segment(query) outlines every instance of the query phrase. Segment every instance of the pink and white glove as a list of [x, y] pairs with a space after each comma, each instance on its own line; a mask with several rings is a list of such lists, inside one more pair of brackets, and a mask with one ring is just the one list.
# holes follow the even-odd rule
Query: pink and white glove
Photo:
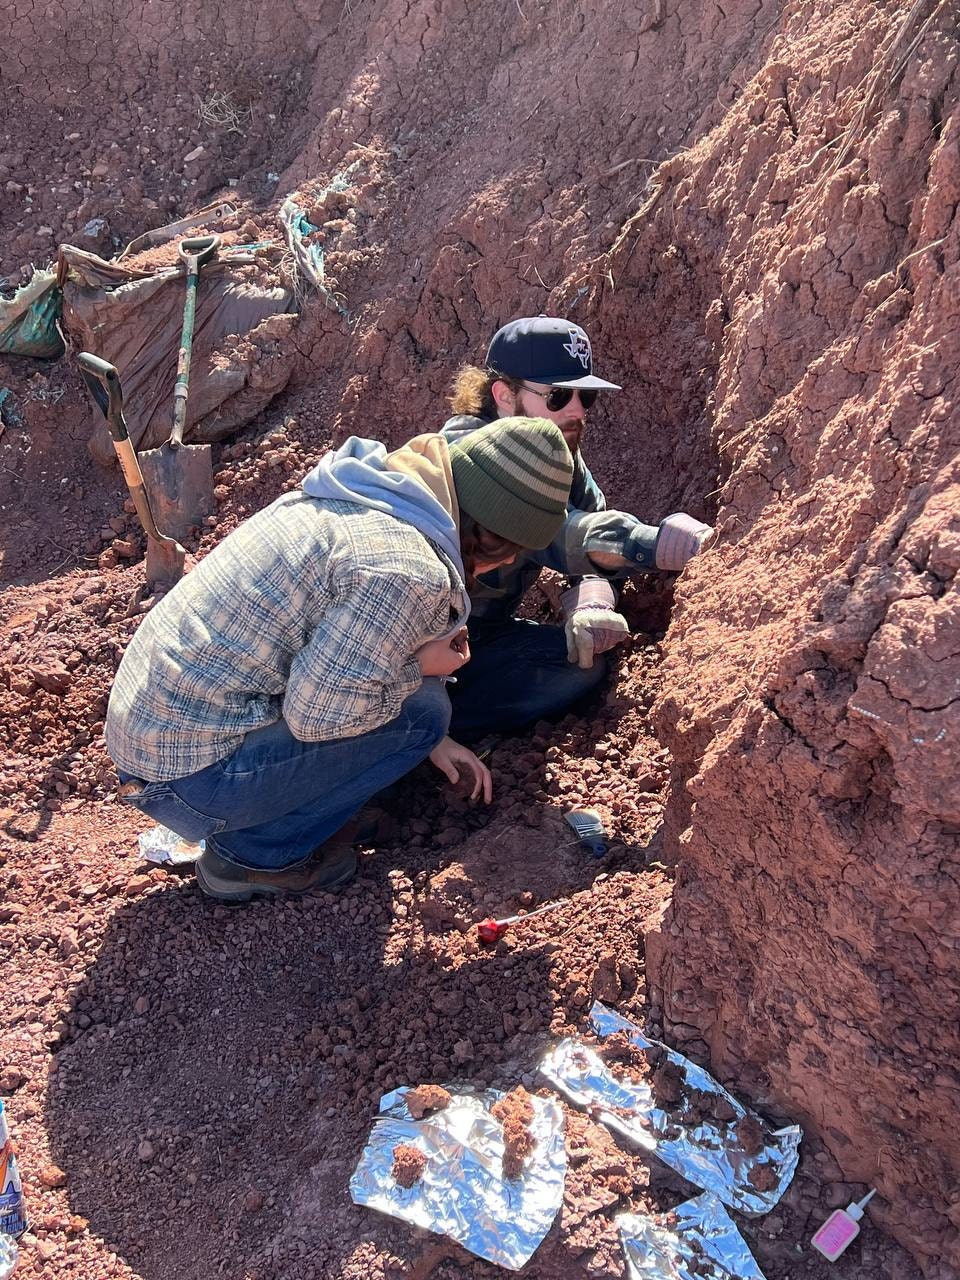
[[691, 558], [699, 553], [714, 533], [714, 529], [684, 513], [677, 513], [669, 516], [661, 522], [655, 548], [655, 563], [657, 569], [675, 572], [681, 571]]
[[628, 622], [615, 608], [615, 594], [609, 582], [600, 578], [586, 578], [563, 594], [559, 600], [564, 614], [568, 661], [577, 663], [583, 670], [592, 668], [595, 655], [605, 652], [624, 640], [629, 634]]

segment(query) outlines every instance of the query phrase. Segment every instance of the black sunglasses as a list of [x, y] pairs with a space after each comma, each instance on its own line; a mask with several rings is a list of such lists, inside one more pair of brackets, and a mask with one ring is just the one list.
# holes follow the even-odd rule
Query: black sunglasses
[[521, 381], [520, 387], [543, 398], [547, 409], [551, 412], [557, 412], [569, 404], [575, 393], [579, 395], [580, 401], [584, 410], [589, 410], [596, 401], [598, 393], [597, 389], [587, 389], [560, 387], [552, 387], [546, 393]]

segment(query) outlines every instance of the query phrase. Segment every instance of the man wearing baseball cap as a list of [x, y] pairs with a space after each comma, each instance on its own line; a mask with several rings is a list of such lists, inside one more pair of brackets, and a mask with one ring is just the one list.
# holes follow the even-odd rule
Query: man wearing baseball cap
[[[600, 393], [620, 391], [620, 386], [595, 375], [589, 336], [571, 320], [540, 315], [513, 320], [497, 331], [489, 345], [484, 367], [465, 365], [456, 376], [450, 403], [454, 413], [441, 430], [449, 440], [463, 439], [506, 416], [527, 414], [547, 418], [559, 427], [575, 461], [566, 522], [548, 548], [519, 557], [511, 564], [479, 577], [471, 593], [470, 636], [474, 655], [453, 696], [455, 732], [467, 741], [492, 730], [506, 731], [566, 709], [598, 685], [607, 670], [601, 655], [628, 636], [628, 623], [618, 611], [614, 581], [641, 570], [679, 571], [710, 540], [711, 528], [681, 512], [652, 527], [626, 512], [610, 511], [579, 450], [587, 415]], [[571, 585], [561, 598], [564, 628], [517, 619], [514, 612], [544, 566], [568, 575]]]

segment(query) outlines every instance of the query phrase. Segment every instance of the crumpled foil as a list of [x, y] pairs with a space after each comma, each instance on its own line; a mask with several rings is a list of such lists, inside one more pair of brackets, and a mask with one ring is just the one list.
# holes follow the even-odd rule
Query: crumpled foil
[[16, 1242], [10, 1235], [0, 1234], [0, 1280], [5, 1280], [12, 1275], [16, 1267], [18, 1259], [18, 1247]]
[[158, 866], [177, 867], [192, 867], [203, 851], [205, 842], [193, 843], [185, 840], [176, 833], [162, 825], [157, 825], [140, 834], [138, 838], [138, 845], [141, 856], [148, 862]]
[[[490, 1108], [505, 1095], [497, 1090], [455, 1093], [448, 1105], [416, 1122], [405, 1105], [406, 1086], [382, 1096], [378, 1116], [350, 1184], [352, 1200], [455, 1240], [476, 1255], [510, 1270], [521, 1269], [546, 1235], [561, 1204], [566, 1167], [562, 1108], [557, 1101], [530, 1095], [535, 1114], [530, 1129], [537, 1143], [518, 1179], [506, 1180], [502, 1177], [503, 1138], [501, 1124], [490, 1115]], [[407, 1190], [392, 1179], [393, 1150], [400, 1143], [418, 1147], [428, 1158], [421, 1179]]]
[[[571, 1101], [587, 1109], [611, 1129], [653, 1153], [696, 1186], [714, 1193], [726, 1204], [743, 1213], [757, 1215], [770, 1212], [788, 1186], [797, 1168], [802, 1131], [796, 1124], [774, 1132], [732, 1096], [703, 1069], [661, 1043], [647, 1039], [634, 1024], [596, 1001], [591, 1010], [591, 1019], [600, 1037], [624, 1031], [639, 1048], [655, 1045], [663, 1049], [671, 1062], [684, 1070], [686, 1087], [725, 1098], [737, 1114], [729, 1124], [708, 1119], [694, 1126], [681, 1123], [678, 1113], [658, 1108], [649, 1084], [618, 1078], [594, 1050], [576, 1039], [565, 1039], [548, 1053], [539, 1067], [542, 1074]], [[748, 1155], [741, 1147], [735, 1131], [736, 1122], [749, 1115], [760, 1124], [766, 1144], [758, 1154]], [[771, 1190], [759, 1191], [748, 1181], [752, 1170], [763, 1164], [771, 1165], [777, 1180]]]
[[718, 1199], [708, 1192], [678, 1205], [672, 1212], [677, 1221], [671, 1225], [664, 1225], [662, 1214], [656, 1218], [642, 1215], [624, 1214], [615, 1218], [626, 1257], [628, 1280], [764, 1280], [763, 1274], [757, 1265], [744, 1239]]

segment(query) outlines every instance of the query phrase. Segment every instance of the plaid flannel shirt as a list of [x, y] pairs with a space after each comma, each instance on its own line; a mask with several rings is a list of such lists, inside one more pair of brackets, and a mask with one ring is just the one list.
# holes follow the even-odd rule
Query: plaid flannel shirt
[[250, 518], [216, 547], [145, 617], [122, 659], [111, 694], [105, 731], [108, 750], [119, 768], [144, 781], [173, 781], [229, 756], [247, 732], [284, 718], [294, 736], [308, 742], [354, 737], [390, 721], [422, 680], [414, 650], [463, 619], [465, 599], [459, 574], [439, 550], [410, 524], [353, 503], [310, 498], [299, 492], [286, 495]]
[[[654, 568], [658, 528], [647, 525], [625, 512], [607, 510], [605, 498], [579, 451], [576, 455], [567, 518], [558, 536], [545, 550], [527, 552], [512, 564], [479, 577], [471, 596], [471, 630], [496, 623], [513, 616], [527, 591], [536, 581], [543, 567], [563, 573], [574, 583], [587, 576], [615, 582], [639, 570]], [[449, 418], [441, 432], [448, 440], [456, 440], [495, 421], [465, 414]], [[627, 563], [621, 569], [608, 573], [599, 570], [589, 558], [590, 551], [606, 551], [621, 555]], [[615, 604], [616, 592], [610, 587], [610, 603]]]

